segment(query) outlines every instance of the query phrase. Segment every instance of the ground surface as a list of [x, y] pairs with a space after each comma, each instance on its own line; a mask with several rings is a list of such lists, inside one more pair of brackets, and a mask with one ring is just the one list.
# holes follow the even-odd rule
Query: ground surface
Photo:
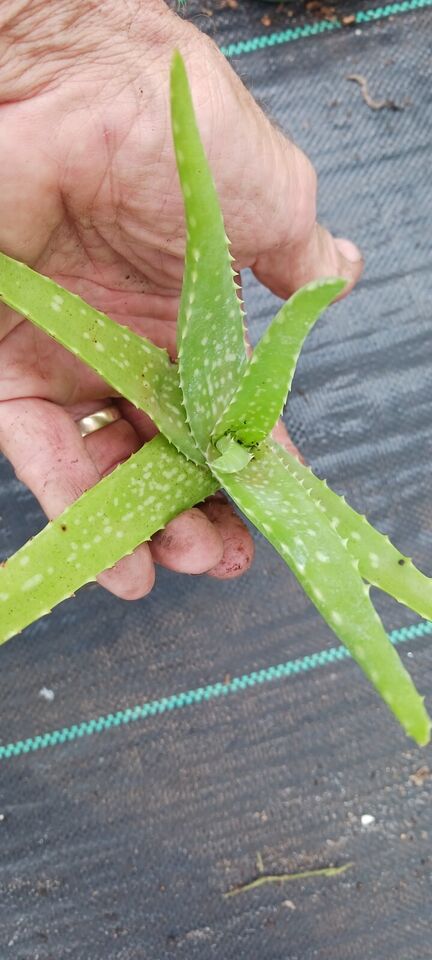
[[[1, 744], [15, 744], [0, 760], [0, 924], [4, 960], [230, 960], [430, 960], [432, 753], [412, 748], [352, 663], [333, 654], [334, 640], [276, 554], [259, 539], [255, 567], [235, 585], [161, 574], [152, 597], [131, 607], [91, 587], [1, 650]], [[428, 157], [432, 148], [430, 10], [384, 16], [346, 28], [331, 25], [309, 36], [310, 14], [289, 18], [294, 34], [286, 34], [286, 12], [240, 0], [238, 7], [201, 14], [199, 4], [190, 2], [187, 12], [224, 47], [231, 46], [234, 64], [278, 122], [311, 154], [321, 176], [320, 217], [336, 232], [354, 237], [367, 254], [365, 278], [350, 300], [329, 312], [313, 333], [302, 356], [287, 414], [289, 429], [314, 467], [432, 575], [430, 480], [432, 468], [431, 193]], [[381, 596], [377, 602], [387, 627], [432, 705], [432, 655], [430, 626]], [[7, 556], [43, 523], [39, 511], [3, 461], [0, 465], [0, 555]], [[263, 886], [225, 900], [224, 893], [264, 872], [280, 874], [353, 864], [344, 874]], [[274, 300], [245, 280], [254, 339], [273, 315]], [[354, 71], [366, 76], [372, 96], [410, 102], [403, 111], [372, 110], [346, 76]], [[217, 698], [214, 683], [224, 680], [228, 694]], [[269, 28], [260, 22], [267, 11], [276, 22]]]

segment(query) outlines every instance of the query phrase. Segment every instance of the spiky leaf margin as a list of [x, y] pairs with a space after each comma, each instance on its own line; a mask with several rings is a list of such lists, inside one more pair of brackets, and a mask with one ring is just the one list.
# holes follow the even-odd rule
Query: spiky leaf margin
[[303, 465], [285, 449], [272, 441], [271, 447], [293, 477], [300, 482], [327, 518], [330, 524], [346, 544], [348, 552], [359, 564], [359, 570], [363, 578], [373, 585], [379, 588], [426, 619], [432, 620], [432, 580], [417, 569], [411, 559], [402, 554], [391, 542], [388, 537], [376, 530], [364, 517], [349, 506], [345, 500], [329, 488], [326, 482], [316, 477], [310, 468]]
[[289, 393], [298, 358], [305, 339], [322, 312], [343, 290], [346, 284], [343, 280], [330, 278], [311, 282], [293, 295], [281, 308], [263, 335], [255, 349], [235, 394], [214, 430], [215, 439], [228, 432], [245, 445], [253, 445], [267, 437], [278, 420]]
[[148, 414], [162, 433], [185, 455], [194, 462], [203, 463], [204, 458], [196, 446], [186, 422], [176, 365], [171, 363], [166, 351], [157, 347], [148, 340], [121, 326], [106, 315], [92, 307], [78, 296], [68, 291], [47, 277], [39, 274], [24, 264], [0, 253], [0, 300], [29, 320], [93, 369], [120, 395]]
[[352, 559], [341, 540], [300, 482], [288, 472], [270, 447], [263, 443], [258, 450], [254, 459], [237, 475], [224, 475], [224, 486], [237, 505], [277, 550], [293, 571], [306, 592], [328, 624], [344, 644], [407, 732], [421, 746], [429, 742], [431, 724], [421, 698], [390, 641], [369, 598], [369, 588], [363, 583], [358, 570], [358, 562]]
[[56, 605], [125, 556], [163, 527], [180, 512], [191, 507], [216, 491], [218, 485], [206, 468], [198, 467], [183, 456], [160, 434], [83, 495], [0, 567], [0, 643], [4, 642], [38, 618], [47, 614]]
[[184, 276], [178, 322], [178, 346], [180, 379], [188, 421], [199, 448], [205, 455], [214, 427], [240, 382], [246, 363], [246, 353], [242, 311], [235, 284], [226, 234], [216, 190], [198, 131], [185, 66], [178, 52], [173, 55], [171, 74], [171, 108], [173, 136], [178, 170], [183, 194], [187, 232]]

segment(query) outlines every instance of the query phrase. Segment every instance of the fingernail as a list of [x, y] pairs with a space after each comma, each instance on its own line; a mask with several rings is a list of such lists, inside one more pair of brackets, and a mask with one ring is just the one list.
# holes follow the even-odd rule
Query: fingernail
[[335, 238], [335, 243], [338, 250], [346, 260], [353, 264], [359, 263], [363, 258], [361, 253], [357, 246], [349, 240], [345, 238]]

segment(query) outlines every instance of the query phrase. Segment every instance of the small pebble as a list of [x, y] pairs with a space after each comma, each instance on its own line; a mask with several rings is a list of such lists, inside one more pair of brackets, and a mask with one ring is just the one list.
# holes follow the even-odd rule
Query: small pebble
[[45, 686], [40, 689], [39, 694], [40, 697], [48, 702], [52, 702], [54, 699], [55, 695], [53, 690], [48, 688], [47, 689]]
[[296, 910], [296, 907], [292, 900], [285, 900], [283, 901], [282, 902], [282, 906], [283, 906], [293, 911]]
[[361, 825], [364, 827], [368, 827], [375, 823], [375, 818], [373, 815], [369, 814], [363, 814], [361, 817]]

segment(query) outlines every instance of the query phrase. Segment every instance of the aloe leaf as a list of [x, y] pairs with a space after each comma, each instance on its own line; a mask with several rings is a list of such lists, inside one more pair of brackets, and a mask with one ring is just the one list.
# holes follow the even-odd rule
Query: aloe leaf
[[38, 534], [0, 566], [0, 643], [4, 642], [38, 618], [50, 612], [52, 608], [137, 547], [179, 513], [215, 492], [217, 485], [207, 469], [195, 465], [185, 458], [160, 435], [145, 445], [133, 456], [84, 494]]
[[199, 135], [185, 68], [180, 54], [176, 52], [173, 57], [171, 76], [171, 110], [173, 135], [178, 171], [184, 200], [187, 234], [184, 276], [178, 322], [178, 347], [180, 380], [189, 424], [199, 447], [205, 453], [214, 427], [238, 385], [246, 362], [242, 309], [235, 284], [228, 244], [216, 190]]
[[363, 582], [358, 571], [358, 563], [351, 558], [339, 537], [301, 483], [290, 474], [270, 447], [262, 443], [253, 460], [237, 475], [224, 475], [223, 484], [237, 505], [273, 545], [293, 571], [308, 595], [326, 621], [347, 648], [409, 735], [422, 745], [429, 742], [431, 724], [421, 698], [390, 641], [369, 598], [369, 589]]
[[312, 327], [322, 312], [346, 286], [345, 281], [338, 279], [324, 279], [309, 283], [292, 296], [281, 308], [259, 342], [248, 364], [235, 394], [216, 427], [214, 433], [216, 438], [228, 432], [246, 444], [254, 444], [266, 438], [280, 415], [290, 389], [298, 358], [304, 342]]
[[223, 472], [236, 473], [240, 471], [252, 458], [252, 452], [231, 437], [226, 435], [221, 438], [216, 444], [216, 449], [219, 454], [213, 461], [219, 473]]
[[411, 559], [406, 557], [390, 542], [389, 538], [375, 529], [364, 516], [358, 513], [347, 504], [344, 498], [339, 496], [327, 486], [327, 482], [317, 478], [309, 468], [303, 465], [287, 451], [278, 444], [271, 442], [272, 448], [294, 478], [301, 482], [344, 542], [350, 555], [358, 561], [361, 576], [371, 584], [379, 588], [427, 619], [432, 619], [432, 580], [416, 568]]
[[171, 364], [167, 352], [157, 347], [148, 340], [123, 327], [47, 277], [37, 273], [27, 266], [0, 253], [0, 300], [21, 314], [82, 360], [95, 371], [119, 394], [147, 413], [166, 437], [188, 457], [196, 462], [203, 462], [186, 422], [176, 366]]

